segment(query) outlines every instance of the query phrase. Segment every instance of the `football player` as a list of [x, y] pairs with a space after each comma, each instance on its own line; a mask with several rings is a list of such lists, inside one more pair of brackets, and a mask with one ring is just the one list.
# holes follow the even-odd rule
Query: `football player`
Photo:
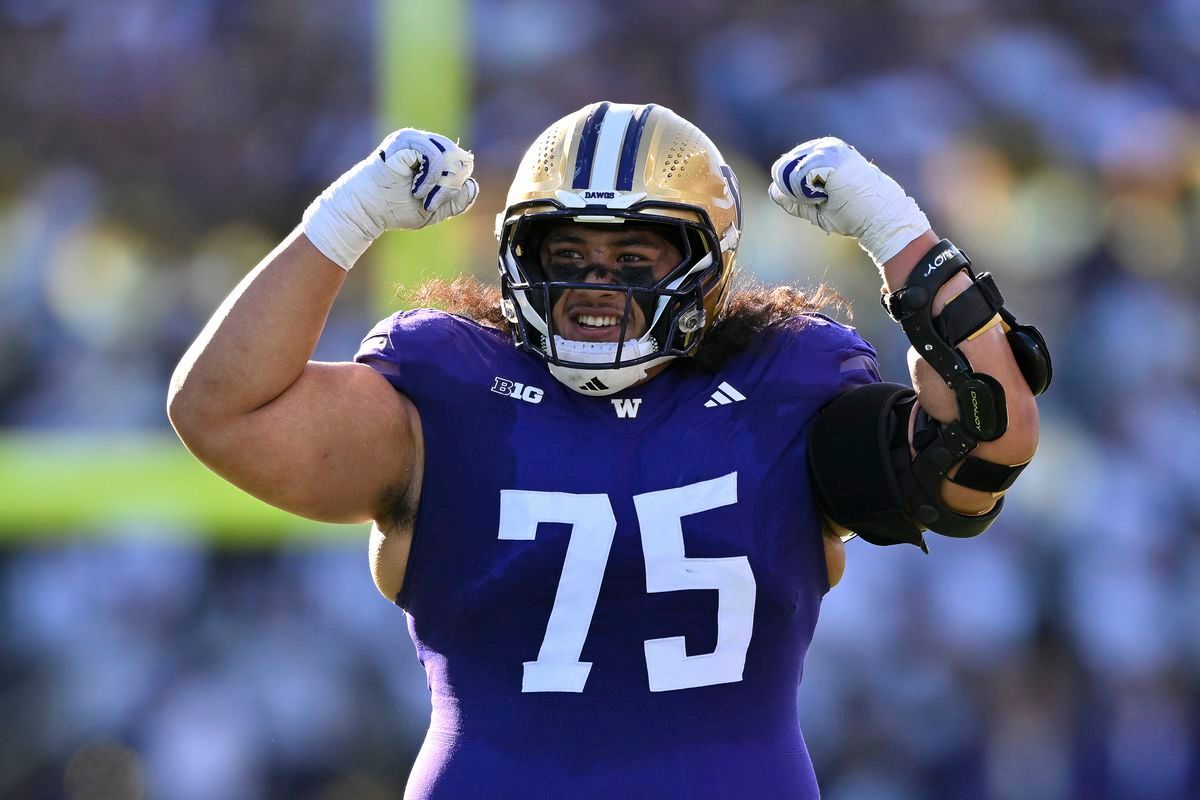
[[499, 280], [494, 313], [468, 283], [446, 292], [462, 314], [424, 309], [394, 314], [368, 333], [353, 363], [308, 361], [345, 274], [384, 230], [422, 228], [468, 210], [477, 195], [472, 155], [444, 136], [410, 129], [397, 131], [316, 199], [294, 232], [234, 289], [179, 364], [170, 391], [170, 418], [191, 452], [230, 481], [271, 504], [317, 520], [373, 523], [370, 561], [379, 590], [403, 608], [432, 692], [432, 721], [405, 794], [411, 798], [816, 798], [818, 786], [798, 723], [795, 693], [823, 595], [842, 575], [848, 531], [876, 544], [924, 543], [923, 531], [969, 537], [984, 531], [1000, 511], [1003, 494], [1035, 450], [1038, 426], [1034, 397], [1049, 381], [1050, 361], [1037, 330], [1017, 323], [989, 275], [976, 275], [962, 251], [933, 233], [925, 216], [897, 184], [840, 139], [817, 139], [784, 154], [772, 169], [771, 197], [787, 212], [858, 241], [882, 272], [885, 306], [912, 340], [912, 387], [880, 382], [873, 349], [852, 329], [816, 313], [817, 299], [793, 290], [730, 290], [743, 220], [737, 180], [707, 135], [666, 107], [600, 102], [551, 124], [526, 152], [497, 221]]

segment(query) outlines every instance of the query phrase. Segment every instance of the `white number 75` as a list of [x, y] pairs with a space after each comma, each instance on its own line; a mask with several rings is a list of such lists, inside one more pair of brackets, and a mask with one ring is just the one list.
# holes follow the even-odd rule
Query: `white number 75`
[[[684, 636], [646, 640], [644, 644], [650, 691], [666, 691], [741, 681], [752, 632], [756, 585], [747, 557], [686, 558], [681, 518], [737, 502], [737, 472], [722, 477], [672, 489], [636, 495], [633, 499], [638, 518], [645, 561], [648, 593], [706, 588], [718, 590], [717, 643], [713, 653], [687, 656]], [[592, 665], [579, 660], [595, 608], [616, 525], [611, 503], [605, 494], [578, 494], [514, 490], [501, 490], [499, 538], [503, 540], [533, 540], [540, 522], [571, 524], [572, 530], [557, 591], [537, 660], [524, 663], [522, 692], [582, 692]]]

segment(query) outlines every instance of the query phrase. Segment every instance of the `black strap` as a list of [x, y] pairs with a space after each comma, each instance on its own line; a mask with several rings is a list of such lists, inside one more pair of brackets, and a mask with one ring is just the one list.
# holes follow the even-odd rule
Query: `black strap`
[[1028, 464], [1013, 465], [1013, 466], [998, 464], [971, 456], [966, 456], [956, 474], [948, 480], [963, 487], [993, 494], [997, 494], [1008, 490]]
[[[942, 333], [932, 314], [933, 300], [938, 290], [958, 272], [965, 270], [974, 284], [978, 279], [970, 269], [970, 261], [964, 253], [944, 238], [925, 254], [897, 291], [881, 296], [881, 302], [890, 315], [900, 323], [915, 350], [954, 391], [960, 419], [942, 431], [943, 438], [965, 437], [966, 448], [954, 454], [959, 458], [981, 441], [991, 441], [1004, 434], [1008, 423], [1002, 385], [991, 376], [973, 371], [968, 360]], [[969, 324], [973, 317], [969, 309], [976, 304], [985, 302], [994, 294], [986, 287], [969, 295], [963, 306], [962, 325]], [[960, 450], [959, 441], [950, 441], [951, 451]]]
[[914, 348], [947, 383], [953, 385], [964, 376], [971, 374], [970, 363], [938, 334], [933, 321], [932, 309], [933, 299], [942, 285], [963, 269], [969, 269], [970, 262], [966, 255], [944, 238], [928, 252], [911, 272], [902, 287], [896, 291], [881, 296], [881, 303], [894, 320], [900, 323]]
[[986, 325], [1002, 309], [1004, 300], [991, 274], [983, 273], [977, 277], [970, 287], [950, 300], [933, 320], [935, 328], [952, 346], [956, 346]]
[[[934, 419], [922, 408], [918, 407], [912, 440], [917, 456], [911, 462], [911, 471], [900, 470], [899, 487], [906, 498], [911, 514], [928, 528], [940, 534], [953, 537], [971, 537], [983, 532], [999, 514], [1003, 506], [1003, 498], [999, 499], [991, 510], [981, 516], [969, 516], [954, 511], [940, 503], [941, 481], [946, 480], [949, 468], [975, 446], [963, 436], [959, 422], [944, 424]], [[979, 460], [966, 455], [963, 463]]]

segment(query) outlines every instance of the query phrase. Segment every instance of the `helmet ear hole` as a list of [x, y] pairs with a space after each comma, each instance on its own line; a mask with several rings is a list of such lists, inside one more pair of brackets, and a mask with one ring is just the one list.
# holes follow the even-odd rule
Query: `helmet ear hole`
[[695, 307], [680, 315], [678, 319], [677, 326], [680, 332], [686, 335], [693, 333], [703, 328], [706, 321], [706, 315], [703, 307]]

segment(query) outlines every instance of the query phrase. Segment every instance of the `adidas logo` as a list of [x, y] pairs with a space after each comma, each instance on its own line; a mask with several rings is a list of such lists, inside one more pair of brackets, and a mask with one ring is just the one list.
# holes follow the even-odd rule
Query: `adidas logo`
[[609, 388], [598, 379], [600, 378], [593, 378], [578, 388], [584, 391], [603, 391]]
[[714, 392], [711, 397], [705, 404], [706, 408], [716, 407], [720, 405], [728, 405], [735, 402], [743, 401], [747, 398], [728, 383], [723, 381]]

